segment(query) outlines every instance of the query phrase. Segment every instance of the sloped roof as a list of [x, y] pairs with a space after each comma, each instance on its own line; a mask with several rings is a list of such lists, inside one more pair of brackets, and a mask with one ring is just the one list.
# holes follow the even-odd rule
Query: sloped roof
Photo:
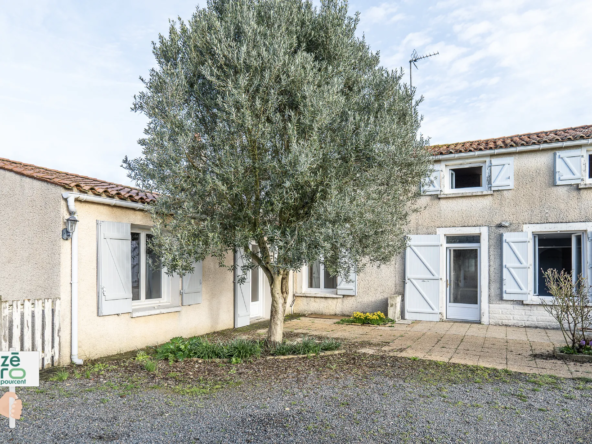
[[584, 125], [584, 126], [522, 134], [510, 136], [479, 140], [447, 144], [435, 145], [428, 147], [435, 156], [468, 152], [474, 152], [515, 147], [535, 145], [560, 142], [573, 141], [581, 139], [592, 139], [592, 125]]
[[28, 177], [57, 185], [70, 190], [74, 190], [85, 193], [89, 193], [104, 197], [126, 200], [141, 203], [149, 203], [155, 201], [157, 197], [157, 193], [152, 193], [136, 188], [105, 181], [85, 176], [69, 173], [11, 160], [0, 157], [0, 168], [9, 171]]

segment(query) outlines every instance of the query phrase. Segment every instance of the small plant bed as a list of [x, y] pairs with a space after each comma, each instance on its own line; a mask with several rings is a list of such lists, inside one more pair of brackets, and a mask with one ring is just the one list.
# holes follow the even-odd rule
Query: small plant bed
[[[212, 341], [202, 337], [186, 338], [177, 337], [157, 348], [153, 358], [157, 360], [168, 360], [170, 363], [187, 359], [216, 360], [226, 360], [234, 364], [264, 356], [308, 355], [319, 354], [323, 352], [336, 350], [341, 347], [341, 343], [332, 339], [328, 339], [320, 341], [309, 338], [304, 338], [300, 341], [290, 342], [285, 341], [277, 346], [267, 346], [264, 340], [242, 339]], [[151, 366], [152, 359], [146, 354], [146, 365]]]
[[574, 347], [569, 346], [557, 347], [555, 350], [555, 356], [564, 359], [579, 362], [592, 362], [592, 341], [587, 342], [583, 340]]
[[383, 325], [394, 324], [395, 322], [394, 320], [386, 317], [382, 312], [378, 311], [374, 313], [368, 313], [354, 312], [352, 317], [342, 319], [335, 324], [338, 324], [377, 325]]

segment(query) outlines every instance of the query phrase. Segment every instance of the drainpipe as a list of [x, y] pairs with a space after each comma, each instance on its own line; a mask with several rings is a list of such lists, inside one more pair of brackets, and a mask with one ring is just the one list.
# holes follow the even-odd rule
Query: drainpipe
[[[71, 243], [71, 327], [71, 362], [77, 365], [82, 365], [84, 361], [78, 358], [78, 230], [75, 229], [72, 234]], [[67, 204], [70, 215], [76, 217], [77, 213], [75, 206], [75, 200], [77, 196], [74, 194], [64, 193], [63, 197], [67, 199]]]

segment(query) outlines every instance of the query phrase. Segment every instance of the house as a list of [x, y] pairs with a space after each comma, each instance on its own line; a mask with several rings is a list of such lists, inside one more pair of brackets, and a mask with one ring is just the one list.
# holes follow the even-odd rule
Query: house
[[412, 216], [406, 231], [409, 235], [408, 249], [390, 264], [370, 269], [351, 279], [354, 284], [348, 295], [338, 290], [335, 280], [325, 274], [321, 264], [310, 265], [295, 277], [295, 312], [349, 315], [354, 311], [386, 311], [388, 295], [404, 294], [403, 315], [406, 319], [435, 321], [458, 320], [491, 324], [542, 327], [557, 326], [541, 304], [550, 299], [541, 270], [552, 268], [570, 270], [574, 276], [582, 274], [592, 283], [592, 125], [578, 127], [469, 142], [432, 146], [434, 170], [419, 202], [422, 210]]
[[[271, 303], [267, 286], [262, 285], [263, 274], [255, 272], [245, 284], [235, 286], [234, 276], [211, 258], [195, 265], [193, 273], [184, 277], [170, 276], [153, 260], [149, 245], [151, 218], [145, 209], [157, 196], [138, 189], [87, 177], [0, 158], [0, 288], [0, 350], [16, 349], [42, 351], [40, 366], [44, 367], [124, 352], [162, 343], [176, 336], [191, 336], [249, 324], [252, 320], [269, 317]], [[235, 260], [229, 252], [228, 264]]]

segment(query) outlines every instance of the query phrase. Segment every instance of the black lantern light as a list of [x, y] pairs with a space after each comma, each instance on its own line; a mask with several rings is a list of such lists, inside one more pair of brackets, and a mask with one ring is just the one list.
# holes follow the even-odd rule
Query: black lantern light
[[63, 240], [67, 240], [71, 239], [73, 233], [74, 233], [78, 219], [74, 216], [72, 215], [66, 219], [66, 226], [67, 227], [62, 230], [62, 238]]

